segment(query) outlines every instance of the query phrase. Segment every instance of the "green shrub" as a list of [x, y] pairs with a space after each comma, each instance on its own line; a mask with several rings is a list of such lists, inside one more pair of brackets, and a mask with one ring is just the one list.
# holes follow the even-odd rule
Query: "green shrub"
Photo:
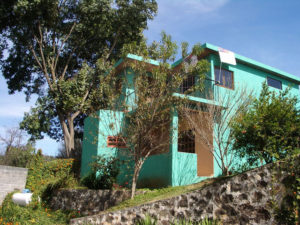
[[[283, 197], [281, 202], [273, 201], [273, 205], [275, 216], [276, 221], [280, 224], [292, 225], [297, 224], [297, 220], [299, 223], [300, 207], [300, 179], [299, 175], [300, 167], [300, 149], [298, 149], [296, 154], [286, 159], [287, 160], [277, 162], [273, 168], [273, 182], [276, 184], [280, 179], [285, 188], [283, 190], [276, 188], [276, 185], [272, 187], [272, 195], [275, 196], [279, 194]], [[284, 174], [284, 179], [282, 179], [282, 174]]]
[[254, 100], [248, 111], [246, 111], [236, 116], [235, 120], [231, 125], [235, 141], [233, 147], [235, 151], [240, 157], [245, 158], [250, 165], [258, 165], [261, 160], [269, 164], [275, 160], [281, 159], [293, 154], [295, 149], [299, 147], [300, 143], [300, 113], [297, 107], [298, 100], [296, 96], [291, 96], [288, 89], [278, 92], [270, 91], [266, 83], [264, 83], [259, 98]]
[[116, 181], [117, 176], [119, 173], [119, 167], [120, 169], [119, 161], [117, 158], [113, 157], [106, 158], [99, 156], [98, 156], [95, 161], [91, 164], [92, 169], [90, 173], [81, 180], [81, 183], [85, 186], [91, 189], [111, 189], [113, 185]]
[[0, 209], [0, 224], [13, 224], [18, 225], [16, 224], [22, 225], [41, 224], [45, 225], [58, 224], [67, 224], [69, 219], [67, 214], [60, 211], [56, 211], [54, 212], [47, 208], [42, 207], [42, 203], [38, 203], [37, 201], [33, 201], [29, 206], [25, 207], [19, 206], [13, 203], [11, 199], [13, 194], [9, 194], [4, 201]]
[[[60, 159], [48, 161], [42, 155], [40, 151], [39, 153], [33, 155], [28, 166], [28, 172], [26, 188], [27, 188], [34, 192], [32, 201], [28, 206], [24, 207], [14, 204], [11, 199], [12, 194], [8, 195], [4, 201], [0, 210], [0, 224], [7, 224], [7, 223], [27, 225], [28, 224], [41, 224], [45, 225], [56, 224], [68, 224], [70, 218], [81, 216], [79, 212], [64, 212], [59, 210], [53, 211], [46, 205], [51, 198], [53, 192], [59, 188], [73, 187], [77, 185], [77, 182], [73, 175], [73, 166], [76, 160], [70, 159]], [[40, 196], [42, 200], [38, 200]]]
[[9, 151], [4, 154], [6, 155], [1, 156], [0, 163], [1, 165], [5, 165], [19, 167], [27, 167], [27, 166], [30, 162], [33, 156], [35, 151], [34, 147], [30, 144], [28, 144], [24, 146], [19, 148], [13, 147], [11, 147]]
[[74, 159], [58, 159], [50, 161], [46, 161], [40, 154], [36, 154], [33, 158], [28, 167], [29, 168], [27, 180], [26, 188], [30, 189], [31, 191], [43, 196], [46, 197], [44, 192], [49, 190], [49, 186], [56, 186], [57, 188], [62, 187], [69, 187], [76, 186], [77, 182], [72, 173], [72, 168], [74, 163]]

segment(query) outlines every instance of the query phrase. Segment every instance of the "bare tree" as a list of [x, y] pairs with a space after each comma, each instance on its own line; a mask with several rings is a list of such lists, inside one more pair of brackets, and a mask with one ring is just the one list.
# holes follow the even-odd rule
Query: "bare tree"
[[216, 162], [224, 175], [228, 175], [234, 159], [234, 155], [232, 154], [231, 149], [234, 139], [230, 125], [233, 121], [235, 117], [239, 115], [247, 109], [251, 101], [252, 92], [247, 92], [246, 88], [241, 87], [234, 90], [225, 89], [219, 90], [217, 92], [222, 91], [216, 95], [212, 92], [208, 92], [209, 99], [212, 99], [212, 103], [208, 104], [191, 102], [180, 109], [181, 116], [188, 123], [189, 127], [193, 130], [193, 134], [199, 138], [201, 143], [207, 146], [208, 151], [211, 151]]
[[5, 154], [9, 153], [10, 151], [13, 147], [18, 148], [20, 148], [25, 145], [24, 142], [24, 135], [25, 135], [24, 131], [23, 131], [16, 127], [12, 128], [7, 128], [4, 135], [0, 135], [0, 142], [5, 145]]
[[[128, 73], [134, 73], [134, 79], [129, 81], [123, 80], [123, 84], [126, 84], [132, 91], [125, 94], [123, 103], [120, 101], [109, 113], [116, 115], [112, 120], [113, 116], [108, 116], [112, 121], [101, 121], [107, 124], [106, 128], [111, 132], [113, 128], [119, 130], [118, 136], [113, 138], [119, 140], [117, 147], [124, 147], [127, 149], [121, 151], [134, 162], [131, 189], [131, 199], [135, 194], [138, 178], [143, 165], [149, 156], [163, 153], [169, 150], [170, 136], [170, 124], [173, 110], [187, 102], [186, 94], [198, 90], [203, 89], [203, 82], [205, 75], [208, 71], [209, 67], [207, 60], [200, 60], [193, 64], [190, 59], [193, 54], [196, 58], [201, 51], [201, 44], [195, 45], [190, 56], [186, 55], [187, 46], [186, 42], [182, 45], [184, 61], [186, 65], [177, 67], [172, 69], [168, 63], [174, 61], [177, 53], [177, 45], [172, 41], [170, 36], [162, 32], [162, 39], [160, 43], [155, 42], [148, 48], [145, 43], [138, 46], [134, 45], [129, 45], [125, 50], [143, 57], [144, 60], [140, 62], [129, 60], [125, 63], [124, 68], [132, 68]], [[179, 88], [183, 81], [187, 79], [190, 74], [198, 78], [199, 84], [194, 86], [182, 93], [181, 97], [173, 93], [179, 90]], [[148, 61], [149, 57], [156, 60], [160, 63], [155, 66]], [[119, 117], [121, 111], [124, 115], [123, 119]], [[125, 123], [120, 122], [122, 119]]]

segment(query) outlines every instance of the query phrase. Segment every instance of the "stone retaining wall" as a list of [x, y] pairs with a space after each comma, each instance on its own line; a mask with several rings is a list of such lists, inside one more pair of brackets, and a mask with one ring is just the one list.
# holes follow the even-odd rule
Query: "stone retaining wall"
[[55, 210], [59, 209], [66, 210], [74, 210], [79, 211], [83, 214], [86, 215], [90, 214], [94, 214], [107, 209], [120, 203], [121, 202], [130, 198], [130, 191], [120, 190], [101, 190], [79, 189], [63, 189], [57, 191], [52, 198], [51, 203], [51, 208]]
[[[138, 220], [145, 217], [147, 214], [154, 218], [158, 218], [159, 224], [170, 224], [170, 221], [174, 221], [183, 218], [189, 219], [194, 221], [198, 221], [205, 217], [212, 218], [218, 218], [222, 220], [222, 224], [276, 224], [272, 216], [271, 195], [271, 186], [272, 180], [271, 169], [271, 165], [252, 170], [247, 172], [219, 182], [206, 187], [200, 190], [178, 196], [168, 199], [146, 204], [139, 206], [109, 213], [73, 219], [69, 223], [73, 225], [82, 224], [106, 224], [125, 225], [134, 224]], [[279, 184], [277, 188], [283, 188], [283, 185]]]
[[29, 169], [23, 168], [8, 166], [6, 166], [0, 165], [0, 204], [1, 206], [2, 202], [7, 194], [16, 190], [21, 190], [25, 188], [28, 170]]

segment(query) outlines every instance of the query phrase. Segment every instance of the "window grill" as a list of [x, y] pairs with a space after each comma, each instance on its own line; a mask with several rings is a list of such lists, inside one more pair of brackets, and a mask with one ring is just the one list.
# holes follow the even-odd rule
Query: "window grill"
[[181, 152], [191, 153], [195, 153], [195, 136], [193, 131], [191, 130], [187, 130], [189, 131], [184, 131], [179, 134], [178, 143], [178, 151]]
[[180, 92], [183, 93], [184, 93], [193, 86], [195, 85], [195, 76], [191, 75], [188, 75], [188, 76], [183, 82], [180, 86]]

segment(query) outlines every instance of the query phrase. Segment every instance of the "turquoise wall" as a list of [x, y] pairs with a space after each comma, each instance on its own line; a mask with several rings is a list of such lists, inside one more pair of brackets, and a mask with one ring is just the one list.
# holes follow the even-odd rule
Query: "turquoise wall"
[[[201, 177], [197, 176], [197, 154], [191, 153], [178, 152], [178, 113], [174, 112], [173, 116], [172, 125], [173, 129], [171, 129], [172, 143], [171, 147], [170, 145], [170, 149], [172, 156], [172, 180], [171, 185], [173, 186], [177, 186], [190, 184], [199, 182], [209, 177]], [[216, 165], [216, 161], [214, 159], [214, 175], [216, 176], [220, 174], [221, 174], [221, 172], [220, 168]]]
[[[158, 186], [173, 186], [184, 185], [198, 182], [208, 177], [197, 177], [197, 154], [178, 152], [178, 116], [175, 110], [172, 114], [172, 121], [170, 125], [170, 145], [169, 152], [164, 154], [150, 156], [145, 162], [141, 170], [138, 182], [139, 186], [157, 187]], [[118, 183], [122, 185], [127, 182], [130, 183], [133, 166], [133, 162], [124, 149], [108, 148], [106, 141], [108, 135], [116, 135], [120, 133], [124, 124], [123, 112], [116, 112], [109, 110], [101, 110], [93, 116], [89, 117], [85, 120], [82, 159], [81, 176], [85, 175], [90, 169], [88, 164], [91, 162], [93, 157], [97, 155], [114, 155], [126, 161], [122, 167], [121, 172], [118, 178]], [[208, 95], [207, 89], [212, 91], [216, 102], [227, 91], [234, 93], [240, 87], [245, 87], [249, 92], [253, 90], [257, 97], [261, 91], [262, 83], [266, 81], [267, 76], [281, 81], [283, 89], [291, 86], [291, 93], [295, 95], [299, 96], [299, 87], [296, 83], [278, 76], [270, 72], [267, 72], [252, 66], [247, 65], [239, 61], [236, 66], [226, 64], [222, 64], [222, 68], [232, 71], [234, 75], [234, 90], [230, 90], [226, 88], [217, 86], [212, 82], [208, 80], [205, 81], [206, 90], [202, 93], [194, 95], [191, 99], [202, 102], [207, 100], [200, 99]], [[126, 102], [128, 111], [135, 107], [134, 78], [134, 74], [131, 69], [127, 68], [119, 75], [124, 77], [125, 81], [122, 87], [122, 95], [120, 100]], [[206, 58], [209, 60], [211, 69], [209, 73], [206, 78], [214, 80], [214, 67], [220, 67], [219, 55], [211, 54]], [[221, 170], [214, 159], [214, 176], [221, 175]], [[271, 90], [280, 90], [270, 87]], [[235, 158], [236, 161], [240, 160]]]
[[99, 125], [98, 116], [96, 112], [95, 114], [88, 117], [84, 120], [84, 132], [82, 148], [81, 165], [81, 177], [87, 175], [90, 170], [90, 165], [89, 165], [93, 160], [93, 158], [97, 156], [98, 150], [98, 142], [99, 138], [98, 133]]
[[170, 153], [165, 153], [167, 154], [162, 154], [150, 156], [145, 162], [140, 172], [140, 174], [138, 180], [138, 187], [148, 187], [150, 188], [163, 187], [171, 185], [171, 161], [172, 157]]
[[[245, 64], [243, 64], [238, 61], [236, 66], [227, 64], [222, 64], [222, 68], [226, 69], [233, 72], [234, 76], [234, 84], [235, 90], [242, 86], [247, 88], [248, 91], [253, 90], [255, 95], [258, 97], [260, 93], [262, 87], [262, 83], [266, 81], [267, 76], [278, 80], [282, 82], [282, 88], [284, 89], [291, 86], [291, 93], [299, 97], [299, 86], [294, 82], [284, 79], [269, 72], [264, 71], [257, 68], [251, 67]], [[215, 65], [218, 69], [220, 66], [219, 56], [211, 54], [209, 58], [211, 63], [213, 61], [214, 67]], [[219, 87], [220, 94], [226, 89], [222, 87]], [[279, 90], [270, 86], [270, 90], [274, 90], [279, 91]], [[214, 74], [212, 71], [212, 75], [214, 79]], [[213, 69], [213, 67], [210, 68]]]
[[107, 147], [107, 136], [117, 136], [122, 130], [124, 122], [124, 113], [123, 112], [107, 110], [101, 110], [96, 113], [86, 118], [84, 122], [84, 135], [82, 156], [81, 169], [81, 176], [85, 176], [90, 170], [90, 164], [97, 155], [101, 155], [109, 157], [112, 156], [117, 156], [123, 159], [122, 155], [125, 155], [121, 152], [127, 151], [124, 149], [119, 149], [111, 147]]
[[[250, 94], [251, 90], [253, 94], [258, 97], [262, 87], [262, 83], [266, 81], [267, 76], [281, 81], [283, 89], [290, 87], [291, 89], [291, 94], [299, 96], [299, 86], [293, 82], [275, 75], [238, 62], [236, 66], [226, 64], [222, 64], [221, 67], [233, 72], [234, 80], [234, 90], [229, 89], [215, 85], [210, 81], [206, 81], [205, 87], [210, 89], [214, 94], [214, 99], [217, 101], [225, 94], [232, 92], [233, 95], [240, 87], [245, 87]], [[178, 128], [178, 116], [175, 112], [173, 119], [173, 127], [175, 128], [173, 131], [173, 142], [171, 146], [172, 162], [172, 186], [184, 185], [198, 182], [207, 178], [208, 177], [197, 177], [197, 154], [178, 152], [178, 143], [177, 141], [178, 131], [176, 127]], [[207, 74], [207, 78], [213, 80], [215, 79], [214, 72], [214, 66], [220, 68], [219, 55], [210, 54], [207, 58], [209, 61], [211, 70], [209, 74]], [[222, 173], [220, 168], [218, 167], [216, 159], [214, 159], [214, 176], [218, 176]], [[236, 156], [233, 161], [238, 162], [240, 161]], [[270, 86], [270, 90], [274, 90], [279, 91], [279, 90]], [[197, 95], [194, 95], [193, 100], [197, 100]], [[198, 99], [199, 102], [204, 100]], [[203, 94], [198, 97], [203, 97]], [[215, 151], [217, 151], [216, 146]]]
[[[91, 163], [93, 158], [98, 155], [111, 156], [116, 156], [123, 161], [123, 165], [121, 166], [120, 173], [117, 180], [120, 185], [131, 182], [133, 171], [134, 162], [128, 151], [125, 149], [120, 149], [107, 147], [107, 136], [115, 136], [122, 132], [122, 128], [125, 124], [124, 117], [124, 113], [119, 111], [105, 110], [100, 110], [95, 114], [85, 119], [84, 126], [84, 134], [81, 169], [81, 176], [86, 175], [90, 170], [89, 164]], [[145, 162], [141, 170], [138, 180], [138, 186], [150, 186], [157, 187], [170, 185], [171, 181], [171, 155], [167, 153], [163, 154], [150, 156]], [[122, 94], [118, 100], [119, 101], [124, 101], [129, 111], [133, 109], [135, 105], [136, 97], [134, 87], [134, 73], [130, 68], [126, 68], [119, 76], [124, 78], [122, 88]]]

